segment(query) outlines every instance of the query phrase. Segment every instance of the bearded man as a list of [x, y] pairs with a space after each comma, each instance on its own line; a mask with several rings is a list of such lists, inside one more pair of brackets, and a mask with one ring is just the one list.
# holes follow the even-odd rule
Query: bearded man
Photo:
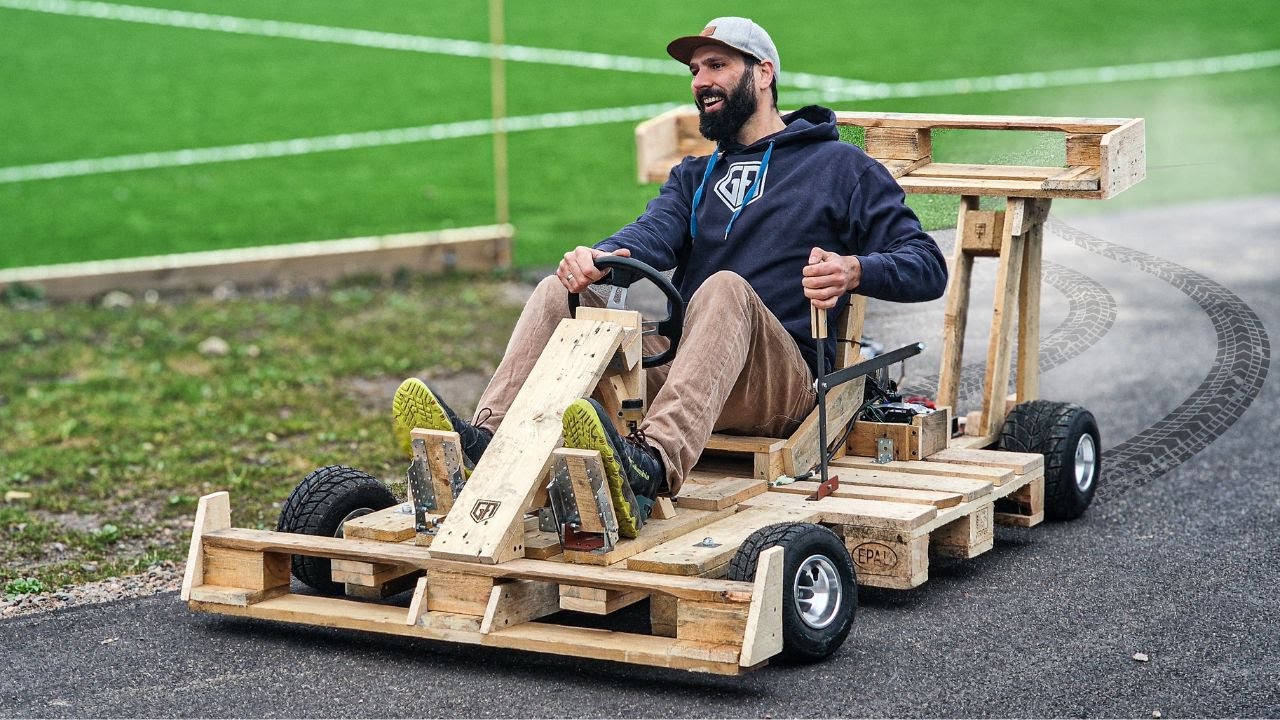
[[[603, 255], [633, 257], [661, 270], [674, 270], [672, 281], [687, 303], [682, 344], [669, 364], [648, 369], [649, 411], [637, 433], [622, 439], [600, 405], [590, 398], [576, 401], [564, 412], [565, 446], [601, 451], [624, 536], [634, 536], [658, 494], [676, 494], [713, 432], [780, 437], [791, 434], [816, 405], [815, 376], [832, 368], [817, 368], [817, 342], [809, 336], [810, 305], [837, 317], [852, 292], [892, 301], [923, 301], [941, 297], [948, 277], [940, 250], [905, 203], [904, 193], [885, 169], [852, 144], [840, 142], [832, 110], [812, 105], [783, 116], [776, 107], [779, 55], [766, 30], [747, 18], [724, 17], [712, 20], [699, 35], [676, 38], [666, 49], [671, 56], [689, 67], [702, 134], [719, 145], [711, 156], [684, 158], [638, 219], [601, 242], [567, 251], [555, 274], [540, 283], [521, 315], [504, 358], [479, 403], [481, 414], [473, 423], [461, 419], [420, 380], [408, 379], [397, 392], [392, 411], [402, 438], [415, 426], [459, 431], [467, 458], [477, 462], [560, 320], [569, 316], [566, 293], [581, 293], [605, 275], [594, 263]], [[823, 357], [834, 358], [836, 338], [830, 337]]]

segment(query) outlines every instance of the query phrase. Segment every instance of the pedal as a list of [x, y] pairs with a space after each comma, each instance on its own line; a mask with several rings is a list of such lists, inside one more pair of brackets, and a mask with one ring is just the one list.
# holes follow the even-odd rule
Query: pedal
[[451, 508], [454, 500], [461, 492], [466, 480], [462, 456], [460, 437], [457, 432], [419, 429], [411, 431], [411, 445], [413, 457], [407, 472], [407, 484], [415, 518], [415, 528], [418, 533], [433, 534], [439, 523], [438, 519], [427, 518], [428, 514], [445, 515]]
[[839, 487], [839, 483], [838, 476], [831, 476], [826, 480], [821, 482], [816, 491], [811, 495], [806, 497], [806, 500], [813, 501], [821, 500], [835, 492]]
[[619, 530], [599, 452], [562, 448], [554, 452], [548, 494], [552, 516], [562, 546], [565, 550], [604, 553], [614, 549], [619, 538]]

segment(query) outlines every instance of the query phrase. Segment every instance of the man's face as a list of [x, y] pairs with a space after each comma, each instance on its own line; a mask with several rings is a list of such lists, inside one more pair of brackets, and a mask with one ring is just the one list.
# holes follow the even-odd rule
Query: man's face
[[713, 142], [733, 141], [742, 127], [756, 111], [758, 94], [754, 84], [754, 71], [747, 68], [742, 55], [736, 51], [709, 44], [695, 51], [690, 61], [690, 67], [693, 77], [691, 88], [700, 116], [699, 128], [702, 135]]

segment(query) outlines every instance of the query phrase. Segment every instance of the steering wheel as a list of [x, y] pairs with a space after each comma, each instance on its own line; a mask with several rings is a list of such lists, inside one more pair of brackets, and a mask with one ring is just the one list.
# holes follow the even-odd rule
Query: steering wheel
[[[625, 304], [627, 290], [636, 280], [645, 279], [657, 286], [667, 298], [669, 316], [659, 321], [643, 323], [644, 334], [656, 334], [667, 339], [671, 345], [660, 354], [642, 357], [642, 367], [649, 368], [667, 363], [674, 357], [682, 335], [684, 304], [680, 293], [665, 276], [652, 267], [638, 260], [621, 256], [607, 255], [598, 257], [593, 261], [597, 268], [610, 271], [605, 277], [591, 284], [612, 286], [616, 289], [610, 291], [606, 307], [613, 309], [626, 309]], [[567, 301], [572, 315], [580, 305], [580, 294], [569, 293]]]

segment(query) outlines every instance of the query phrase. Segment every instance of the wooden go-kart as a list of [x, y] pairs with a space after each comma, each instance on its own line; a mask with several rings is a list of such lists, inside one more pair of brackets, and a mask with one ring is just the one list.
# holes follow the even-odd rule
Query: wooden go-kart
[[[399, 502], [379, 480], [357, 470], [334, 465], [314, 471], [292, 492], [276, 532], [232, 527], [228, 493], [211, 493], [199, 502], [181, 598], [197, 611], [726, 674], [756, 668], [781, 655], [801, 660], [823, 659], [840, 648], [855, 620], [858, 585], [909, 589], [927, 581], [930, 556], [971, 558], [992, 548], [994, 523], [1034, 526], [1047, 516], [1070, 519], [1086, 511], [1100, 478], [1100, 445], [1094, 417], [1078, 406], [1036, 399], [1041, 232], [1051, 198], [1107, 198], [1143, 178], [1142, 120], [840, 114], [840, 123], [865, 127], [866, 150], [891, 170], [907, 192], [962, 194], [948, 296], [937, 410], [865, 420], [867, 376], [914, 350], [866, 360], [859, 353], [864, 304], [856, 298], [839, 320], [836, 370], [819, 380], [821, 404], [790, 438], [714, 436], [676, 499], [661, 498], [636, 538], [620, 537], [598, 452], [561, 448], [561, 414], [572, 401], [595, 392], [623, 426], [643, 418], [645, 397], [640, 314], [624, 308], [625, 287], [639, 275], [664, 284], [660, 275], [631, 261], [615, 265], [608, 307], [580, 307], [555, 332], [482, 459], [467, 479], [457, 433], [413, 430], [408, 502]], [[1062, 133], [1067, 146], [1064, 168], [933, 163], [932, 129], [1024, 130]], [[956, 401], [972, 264], [980, 255], [997, 257], [996, 293], [982, 405], [957, 432]], [[637, 129], [642, 172], [663, 175], [682, 153], [699, 150], [686, 112], [658, 116]], [[648, 602], [648, 633], [582, 627], [581, 614], [606, 615], [639, 602]], [[1003, 210], [981, 210], [982, 195], [1006, 198]], [[661, 322], [660, 332], [678, 340], [678, 316]], [[1011, 367], [1017, 365], [1016, 394], [1007, 397]], [[677, 313], [681, 302], [667, 284], [665, 289]], [[291, 575], [311, 590], [294, 592]], [[1011, 352], [1017, 314], [1017, 357]]]

